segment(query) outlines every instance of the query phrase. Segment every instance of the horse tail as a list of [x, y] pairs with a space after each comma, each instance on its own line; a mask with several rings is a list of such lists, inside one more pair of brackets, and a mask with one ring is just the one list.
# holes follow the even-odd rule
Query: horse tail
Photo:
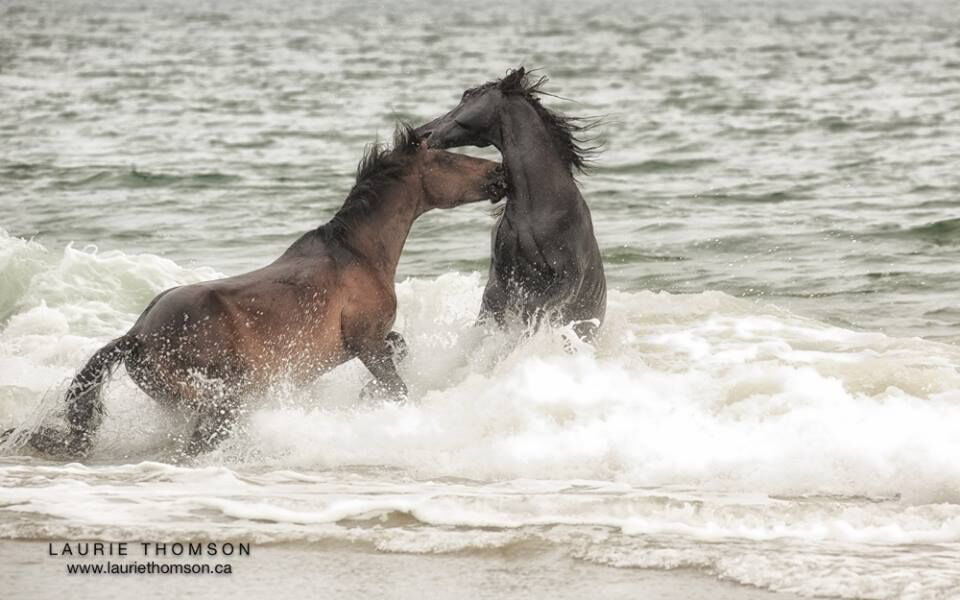
[[68, 446], [71, 453], [82, 456], [87, 453], [92, 445], [93, 437], [102, 420], [105, 411], [101, 396], [102, 387], [116, 365], [126, 357], [135, 344], [135, 340], [128, 336], [123, 336], [110, 342], [96, 352], [74, 378], [68, 388], [65, 398], [67, 406], [67, 419], [70, 429]]

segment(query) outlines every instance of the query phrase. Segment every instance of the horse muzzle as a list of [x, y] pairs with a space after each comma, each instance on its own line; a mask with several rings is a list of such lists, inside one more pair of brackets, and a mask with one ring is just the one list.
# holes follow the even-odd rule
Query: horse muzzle
[[505, 167], [500, 163], [494, 170], [492, 174], [493, 180], [485, 187], [485, 191], [488, 195], [492, 204], [496, 204], [506, 196], [509, 188], [507, 175]]
[[465, 146], [485, 147], [490, 145], [489, 141], [464, 127], [455, 119], [447, 116], [443, 116], [419, 127], [415, 131], [418, 138], [424, 140], [429, 148], [438, 149], [446, 149]]

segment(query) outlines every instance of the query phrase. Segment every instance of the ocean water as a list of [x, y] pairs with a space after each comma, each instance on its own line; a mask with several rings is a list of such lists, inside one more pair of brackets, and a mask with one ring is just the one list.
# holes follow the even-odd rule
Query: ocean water
[[156, 407], [120, 370], [106, 390], [107, 419], [86, 464], [50, 462], [7, 447], [0, 458], [0, 539], [119, 540], [246, 539], [256, 543], [355, 544], [391, 553], [436, 554], [548, 550], [615, 569], [696, 569], [728, 581], [809, 596], [928, 599], [957, 597], [960, 582], [960, 78], [960, 9], [955, 2], [783, 1], [484, 3], [373, 2], [272, 4], [251, 2], [0, 2], [0, 429], [56, 420], [65, 384], [93, 351], [128, 328], [156, 293], [173, 286], [240, 272], [268, 263], [304, 231], [327, 220], [343, 200], [365, 144], [388, 137], [396, 120], [423, 121], [452, 107], [461, 91], [522, 63], [551, 76], [549, 107], [603, 119], [595, 134], [603, 149], [581, 182], [605, 257], [610, 290], [607, 322], [595, 347], [580, 345], [562, 328], [523, 339], [473, 329], [485, 277], [492, 217], [479, 205], [424, 215], [411, 232], [399, 270], [397, 326], [411, 346], [402, 370], [412, 401], [399, 407], [356, 399], [368, 374], [352, 362], [303, 387], [281, 384], [249, 407], [237, 434], [217, 451], [188, 464], [174, 461], [183, 420]]

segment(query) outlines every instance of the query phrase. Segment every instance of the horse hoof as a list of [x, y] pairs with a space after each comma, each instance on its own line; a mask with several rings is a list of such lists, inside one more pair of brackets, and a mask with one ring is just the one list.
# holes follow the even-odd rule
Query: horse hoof
[[4, 443], [16, 432], [16, 428], [10, 428], [0, 433], [0, 444]]
[[374, 379], [365, 384], [360, 392], [359, 397], [361, 401], [366, 402], [377, 400], [380, 396], [380, 387]]
[[45, 427], [42, 427], [30, 435], [28, 441], [29, 445], [38, 451], [45, 454], [55, 456], [60, 456], [68, 453], [70, 445], [67, 434], [59, 430]]
[[394, 363], [398, 364], [404, 360], [408, 354], [409, 350], [408, 344], [402, 336], [402, 335], [394, 331], [392, 331], [386, 335], [386, 345], [391, 354]]
[[[27, 435], [23, 435], [16, 443], [17, 447], [28, 446], [40, 453], [49, 457], [55, 457], [59, 458], [66, 457], [72, 458], [84, 456], [89, 448], [89, 442], [84, 438], [78, 439], [63, 431], [48, 427], [41, 427]], [[12, 428], [0, 433], [0, 443], [6, 442], [17, 434], [17, 428]]]
[[405, 403], [407, 399], [407, 393], [405, 389], [392, 390], [375, 380], [371, 380], [362, 388], [359, 396], [361, 401], [365, 402], [378, 401], [387, 401], [400, 404]]

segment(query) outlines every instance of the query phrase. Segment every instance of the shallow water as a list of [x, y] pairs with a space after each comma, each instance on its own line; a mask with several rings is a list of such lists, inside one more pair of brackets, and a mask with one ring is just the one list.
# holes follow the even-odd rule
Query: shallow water
[[[318, 598], [369, 597], [391, 600], [429, 596], [438, 600], [456, 600], [466, 595], [481, 600], [520, 596], [534, 600], [575, 600], [596, 595], [597, 587], [602, 587], [605, 600], [633, 600], [641, 594], [661, 600], [689, 600], [703, 597], [713, 600], [797, 600], [798, 596], [766, 591], [717, 580], [691, 569], [665, 571], [659, 570], [611, 569], [589, 562], [576, 560], [556, 551], [531, 544], [521, 548], [493, 549], [470, 552], [424, 555], [378, 551], [366, 545], [332, 541], [259, 546], [247, 558], [233, 560], [234, 572], [228, 577], [164, 577], [164, 594], [189, 597], [296, 598], [306, 596]], [[46, 544], [31, 542], [0, 542], [0, 583], [10, 583], [9, 589], [21, 590], [30, 597], [55, 597], [66, 595], [81, 600], [102, 598], [105, 580], [97, 577], [30, 577], [39, 566], [52, 570], [63, 569], [64, 559], [46, 557]], [[156, 577], [109, 577], [111, 595], [123, 597], [137, 597], [154, 593]], [[289, 575], [293, 573], [310, 573], [309, 577]]]
[[960, 12], [953, 3], [789, 2], [491, 5], [479, 13], [465, 3], [317, 6], [297, 2], [281, 13], [254, 2], [68, 3], [0, 6], [0, 207], [0, 428], [54, 418], [65, 381], [100, 344], [124, 331], [159, 290], [263, 265], [342, 203], [363, 147], [401, 118], [420, 122], [452, 106], [460, 91], [520, 63], [543, 66], [553, 80], [550, 107], [607, 119], [596, 131], [605, 148], [581, 184], [591, 206], [610, 281], [609, 317], [597, 347], [566, 352], [569, 331], [544, 331], [514, 348], [508, 337], [473, 331], [489, 249], [490, 216], [479, 205], [426, 215], [414, 228], [400, 267], [398, 325], [412, 347], [402, 372], [414, 401], [403, 407], [356, 401], [367, 375], [359, 364], [348, 364], [303, 389], [281, 385], [248, 411], [242, 429], [224, 448], [194, 464], [172, 465], [183, 423], [158, 409], [121, 372], [107, 389], [108, 416], [89, 465], [51, 463], [16, 455], [0, 458], [0, 539], [249, 539], [259, 542], [359, 542], [386, 552], [437, 553], [532, 547], [611, 567], [694, 568], [733, 581], [776, 590], [857, 598], [942, 598], [960, 587], [960, 234], [956, 212], [960, 202]]

